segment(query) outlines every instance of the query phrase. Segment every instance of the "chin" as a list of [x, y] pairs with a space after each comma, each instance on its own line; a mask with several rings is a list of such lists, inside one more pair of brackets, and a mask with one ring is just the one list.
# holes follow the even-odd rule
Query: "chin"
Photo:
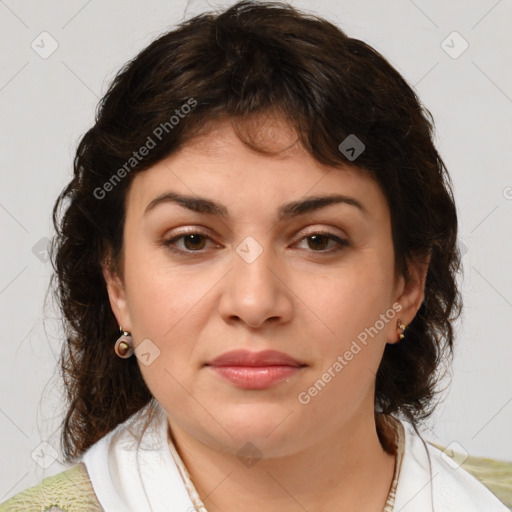
[[262, 449], [281, 450], [291, 440], [290, 431], [296, 429], [297, 416], [293, 414], [291, 408], [280, 404], [272, 403], [267, 404], [257, 403], [223, 407], [223, 414], [218, 416], [218, 420], [232, 437], [228, 437], [230, 443], [240, 446], [250, 442]]

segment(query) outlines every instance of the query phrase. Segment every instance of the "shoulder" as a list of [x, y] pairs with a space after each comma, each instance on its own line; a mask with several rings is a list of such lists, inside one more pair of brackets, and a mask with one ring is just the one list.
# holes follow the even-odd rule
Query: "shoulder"
[[453, 451], [452, 446], [442, 449], [425, 441], [415, 431], [409, 423], [401, 421], [405, 434], [405, 447], [399, 481], [400, 501], [404, 503], [404, 512], [414, 509], [414, 504], [419, 511], [426, 504], [435, 510], [444, 511], [464, 510], [466, 512], [478, 512], [484, 510], [488, 512], [508, 512], [508, 508], [486, 485], [478, 477], [477, 473], [467, 457]]
[[462, 467], [488, 488], [497, 496], [512, 510], [512, 462], [501, 461], [485, 458], [473, 457], [469, 457], [462, 463]]
[[468, 456], [464, 451], [463, 447], [459, 446], [454, 447], [450, 445], [444, 448], [433, 443], [429, 443], [429, 448], [434, 454], [434, 467], [439, 468], [439, 476], [443, 475], [447, 481], [438, 483], [438, 487], [446, 489], [447, 484], [463, 486], [470, 491], [473, 499], [491, 499], [498, 498], [508, 509], [512, 509], [512, 463], [484, 458]]
[[103, 512], [92, 487], [87, 471], [83, 463], [78, 463], [69, 469], [44, 479], [37, 485], [21, 492], [0, 505], [0, 512]]

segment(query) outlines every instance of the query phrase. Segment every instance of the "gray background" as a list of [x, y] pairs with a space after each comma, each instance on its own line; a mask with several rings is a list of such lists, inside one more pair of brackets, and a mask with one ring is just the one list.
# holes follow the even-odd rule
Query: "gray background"
[[[2, 55], [0, 70], [0, 226], [2, 237], [0, 280], [1, 340], [0, 375], [0, 501], [64, 468], [57, 460], [62, 398], [56, 364], [62, 339], [55, 305], [42, 310], [51, 268], [45, 257], [46, 237], [52, 237], [50, 215], [53, 202], [70, 177], [72, 157], [79, 138], [92, 123], [96, 104], [118, 68], [158, 35], [183, 18], [209, 8], [205, 1], [122, 0], [58, 1], [0, 0], [0, 27]], [[512, 461], [512, 387], [510, 365], [512, 358], [511, 322], [512, 318], [512, 246], [510, 224], [512, 217], [511, 129], [512, 109], [512, 38], [511, 34], [512, 8], [511, 0], [391, 1], [292, 1], [298, 8], [311, 9], [382, 52], [415, 88], [436, 119], [438, 146], [452, 176], [460, 218], [460, 238], [465, 274], [461, 284], [465, 301], [464, 321], [457, 323], [458, 337], [451, 386], [442, 394], [445, 398], [425, 432], [425, 437], [473, 454]], [[39, 54], [50, 51], [52, 43], [59, 46], [46, 60]]]

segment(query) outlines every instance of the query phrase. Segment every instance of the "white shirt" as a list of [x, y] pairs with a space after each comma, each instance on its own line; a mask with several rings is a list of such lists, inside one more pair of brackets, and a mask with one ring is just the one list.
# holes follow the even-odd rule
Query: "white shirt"
[[[141, 433], [141, 427], [147, 413], [144, 409], [131, 417], [88, 449], [82, 457], [97, 497], [106, 512], [206, 512], [184, 465], [174, 445], [168, 441], [168, 426], [166, 412], [160, 407], [158, 415], [145, 431]], [[440, 450], [424, 441], [407, 421], [399, 420], [404, 429], [405, 439], [393, 511], [401, 512], [509, 512], [507, 507], [503, 504], [483, 485], [462, 468], [447, 460]]]

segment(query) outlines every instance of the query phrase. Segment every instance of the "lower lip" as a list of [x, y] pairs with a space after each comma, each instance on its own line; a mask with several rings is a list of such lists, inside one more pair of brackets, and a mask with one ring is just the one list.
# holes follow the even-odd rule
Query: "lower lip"
[[252, 367], [244, 366], [210, 366], [218, 375], [232, 383], [238, 387], [245, 389], [263, 389], [268, 388], [295, 375], [302, 368], [284, 365], [277, 365], [275, 366]]

